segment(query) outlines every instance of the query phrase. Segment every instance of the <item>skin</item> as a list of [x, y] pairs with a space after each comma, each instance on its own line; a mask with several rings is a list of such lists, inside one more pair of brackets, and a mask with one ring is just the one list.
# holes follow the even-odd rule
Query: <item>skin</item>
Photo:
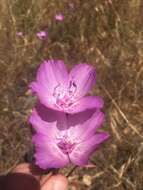
[[42, 172], [44, 172], [40, 169], [34, 166], [34, 170], [32, 171], [31, 172], [31, 167], [33, 167], [32, 165], [25, 163], [19, 165], [11, 172], [15, 174], [19, 173], [22, 174], [27, 174], [31, 176], [32, 176], [39, 181], [41, 189], [39, 190], [68, 190], [68, 181], [66, 177], [60, 174], [52, 175], [52, 173], [46, 174], [48, 175], [43, 175]]

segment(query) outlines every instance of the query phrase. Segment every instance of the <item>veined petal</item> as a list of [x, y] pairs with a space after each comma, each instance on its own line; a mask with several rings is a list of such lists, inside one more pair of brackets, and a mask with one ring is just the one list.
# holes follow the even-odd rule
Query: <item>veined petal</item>
[[29, 86], [33, 93], [36, 93], [41, 103], [53, 109], [58, 110], [58, 108], [53, 104], [55, 104], [55, 100], [53, 96], [54, 90], [59, 86], [57, 85], [61, 85], [66, 88], [66, 86], [68, 82], [68, 74], [67, 69], [63, 61], [59, 60], [53, 61], [55, 60], [47, 60], [49, 61], [44, 61], [40, 66], [37, 73], [36, 80], [37, 81], [33, 81]]
[[41, 133], [43, 134], [50, 135], [51, 137], [51, 138], [56, 134], [58, 134], [63, 130], [67, 129], [67, 121], [65, 113], [57, 111], [50, 109], [39, 103], [38, 103], [34, 109], [33, 110], [31, 115], [29, 119], [29, 121], [32, 125], [34, 129], [35, 129], [37, 133]]
[[69, 80], [74, 82], [77, 88], [76, 93], [76, 97], [78, 98], [82, 97], [86, 94], [87, 94], [88, 90], [89, 92], [95, 84], [96, 80], [95, 78], [96, 74], [94, 67], [90, 66], [92, 65], [84, 64], [79, 64], [75, 66], [71, 71], [69, 75]]
[[37, 113], [36, 109], [34, 108], [31, 115], [29, 119], [30, 124], [32, 124], [32, 127], [37, 131], [35, 132], [43, 133], [47, 133], [45, 131], [48, 125], [48, 123], [44, 122], [39, 116]]
[[100, 127], [102, 127], [102, 125], [104, 121], [105, 117], [104, 113], [99, 110], [97, 110], [92, 116], [89, 120], [86, 121], [83, 125], [84, 130], [82, 134], [80, 135], [81, 141], [87, 140], [95, 134], [97, 129]]
[[86, 96], [88, 97], [84, 97], [79, 100], [72, 105], [73, 106], [69, 108], [68, 113], [76, 113], [84, 111], [88, 109], [95, 109], [93, 108], [99, 109], [103, 107], [104, 103], [102, 98], [97, 96]]
[[39, 100], [41, 103], [41, 104], [45, 105], [45, 106], [55, 110], [59, 110], [58, 109], [55, 105], [55, 101], [53, 97], [49, 92], [49, 89], [45, 86], [44, 86], [41, 84], [37, 82], [34, 82], [30, 83], [29, 87], [33, 93], [34, 94], [36, 94], [39, 99]]
[[92, 117], [96, 111], [96, 109], [89, 109], [91, 110], [86, 110], [86, 111], [73, 114], [67, 114], [68, 125], [70, 129], [72, 126], [74, 130], [76, 126], [83, 126], [84, 124], [85, 123], [92, 118]]
[[63, 153], [62, 152], [53, 141], [51, 141], [45, 136], [40, 134], [36, 134], [33, 138], [32, 140], [35, 145], [36, 151], [35, 157], [36, 159], [36, 163], [39, 167], [43, 169], [52, 168], [60, 168], [66, 166], [68, 163], [69, 165], [69, 159], [67, 155]]
[[41, 119], [41, 120], [46, 122], [47, 123], [51, 124], [54, 122], [58, 123], [56, 125], [56, 126], [58, 130], [63, 130], [67, 129], [67, 121], [66, 114], [63, 112], [53, 110], [48, 108], [42, 104], [40, 103], [39, 102], [36, 106], [35, 110], [36, 110], [37, 114]]
[[[69, 127], [70, 125], [69, 129], [68, 134], [69, 132], [69, 136], [73, 136], [74, 134], [74, 139], [80, 139], [80, 142], [84, 141], [88, 139], [93, 136], [96, 132], [97, 129], [102, 126], [102, 125], [104, 121], [104, 113], [99, 110], [95, 111], [96, 110], [89, 110], [76, 114], [71, 115], [71, 117], [69, 117], [68, 121]], [[76, 130], [76, 134], [75, 132]]]
[[41, 134], [47, 137], [49, 141], [50, 140], [52, 141], [58, 132], [56, 125], [57, 124], [56, 120], [55, 120], [51, 122], [47, 122], [41, 119], [41, 118], [38, 114], [36, 110], [37, 109], [34, 109], [29, 119], [29, 121], [32, 125], [32, 126], [36, 133]]
[[93, 136], [87, 140], [82, 142], [82, 143], [77, 144], [76, 146], [70, 155], [69, 155], [71, 162], [77, 165], [82, 166], [88, 164], [89, 158], [91, 155], [101, 143], [109, 138], [109, 134], [105, 132], [103, 133], [97, 134]]
[[52, 88], [52, 89], [60, 83], [64, 84], [67, 79], [68, 81], [68, 74], [67, 69], [63, 61], [59, 60], [47, 60], [49, 61], [44, 61], [40, 66], [37, 73], [37, 77], [36, 78], [39, 83], [43, 83], [41, 84], [44, 85], [48, 86], [48, 88]]

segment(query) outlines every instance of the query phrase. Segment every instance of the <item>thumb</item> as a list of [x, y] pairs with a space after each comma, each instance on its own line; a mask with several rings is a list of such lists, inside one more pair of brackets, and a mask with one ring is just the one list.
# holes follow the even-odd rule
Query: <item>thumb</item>
[[62, 175], [58, 174], [59, 175], [50, 176], [52, 177], [48, 178], [48, 180], [42, 184], [42, 186], [41, 190], [68, 190], [68, 181], [66, 177]]

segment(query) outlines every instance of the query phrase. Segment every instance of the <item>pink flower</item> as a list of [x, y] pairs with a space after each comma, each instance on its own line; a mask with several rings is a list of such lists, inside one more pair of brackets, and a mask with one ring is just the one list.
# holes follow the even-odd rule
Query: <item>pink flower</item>
[[72, 163], [79, 166], [83, 166], [87, 164], [92, 153], [98, 148], [101, 143], [109, 138], [109, 134], [107, 132], [103, 132], [97, 133], [96, 130], [100, 127], [104, 120], [104, 115], [101, 111], [97, 110], [97, 111], [90, 110], [80, 113], [71, 115], [67, 115], [62, 112], [55, 111], [47, 108], [39, 104], [36, 109], [34, 109], [32, 114], [30, 118], [30, 122], [35, 130], [35, 133], [32, 140], [35, 146], [36, 153], [35, 154], [36, 164], [40, 167], [44, 169], [51, 168], [60, 168]]
[[63, 14], [60, 13], [55, 15], [55, 20], [59, 21], [63, 21], [64, 19], [64, 18]]
[[30, 84], [30, 88], [32, 92], [36, 94], [42, 104], [49, 108], [56, 110], [61, 111], [68, 113], [75, 113], [83, 111], [87, 109], [89, 109], [98, 108], [98, 109], [103, 107], [103, 101], [100, 97], [96, 96], [89, 96], [83, 97], [91, 90], [95, 83], [95, 70], [93, 66], [86, 64], [79, 64], [77, 65], [68, 73], [67, 69], [63, 61], [59, 60], [53, 61], [55, 60], [47, 60], [49, 61], [44, 61], [40, 66], [37, 73], [36, 80]]
[[15, 34], [19, 37], [22, 37], [23, 36], [23, 32], [18, 32]]
[[47, 38], [48, 34], [46, 31], [41, 31], [36, 34], [39, 39], [41, 40], [45, 40]]

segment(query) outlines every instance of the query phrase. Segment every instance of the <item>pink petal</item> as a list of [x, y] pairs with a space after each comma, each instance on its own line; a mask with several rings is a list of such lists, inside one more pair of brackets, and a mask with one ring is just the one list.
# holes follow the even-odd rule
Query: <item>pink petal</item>
[[96, 110], [94, 109], [89, 109], [91, 110], [86, 110], [86, 111], [73, 114], [67, 114], [68, 123], [69, 127], [73, 127], [74, 130], [74, 127], [83, 125], [85, 123], [89, 120], [91, 119], [94, 114]]
[[94, 67], [90, 65], [86, 64], [79, 64], [75, 66], [71, 71], [69, 75], [69, 80], [75, 81], [74, 82], [76, 85], [77, 86], [77, 90], [76, 95], [78, 98], [83, 96], [89, 92], [95, 84], [96, 80], [95, 78], [96, 74]]
[[48, 139], [54, 139], [55, 135], [57, 134], [56, 121], [51, 122], [51, 124], [49, 121], [49, 123], [41, 119], [41, 118], [38, 114], [36, 110], [37, 109], [34, 109], [29, 119], [29, 121], [32, 125], [32, 126], [36, 133], [44, 135], [46, 135]]
[[30, 115], [29, 121], [32, 125], [32, 127], [37, 131], [35, 132], [43, 133], [43, 134], [47, 132], [46, 129], [48, 125], [48, 123], [44, 122], [39, 116], [36, 110], [37, 109], [33, 109], [31, 116]]
[[41, 31], [36, 34], [39, 39], [41, 40], [45, 40], [48, 36], [48, 32], [44, 31]]
[[68, 81], [68, 74], [67, 69], [63, 61], [59, 60], [53, 61], [55, 60], [47, 60], [49, 61], [44, 61], [43, 64], [41, 64], [38, 70], [37, 75], [37, 81], [44, 86], [44, 85], [50, 89], [52, 89], [52, 90], [60, 83], [64, 84], [67, 79]]
[[38, 103], [32, 113], [29, 119], [29, 121], [32, 125], [32, 126], [36, 131], [37, 133], [46, 134], [47, 136], [49, 135], [52, 139], [52, 137], [54, 138], [56, 134], [60, 133], [60, 130], [65, 130], [67, 127], [67, 122], [66, 115], [64, 113], [50, 109], [39, 103]]
[[102, 98], [97, 96], [86, 96], [88, 97], [84, 97], [77, 101], [73, 106], [69, 108], [68, 113], [76, 113], [84, 111], [88, 109], [92, 109], [96, 108], [99, 109], [103, 107], [104, 103]]
[[63, 21], [64, 19], [64, 17], [62, 13], [57, 14], [55, 16], [55, 20], [59, 21]]
[[67, 128], [67, 121], [66, 114], [63, 112], [61, 112], [50, 109], [43, 105], [39, 103], [36, 105], [36, 109], [37, 113], [41, 119], [42, 120], [48, 123], [51, 123], [56, 122], [56, 127], [60, 130], [68, 129]]
[[29, 86], [29, 87], [33, 94], [34, 94], [38, 97], [40, 102], [44, 105], [45, 105], [50, 108], [56, 110], [57, 110], [57, 107], [55, 107], [55, 101], [53, 97], [50, 93], [50, 89], [49, 91], [48, 86], [47, 87], [35, 81], [33, 82], [31, 82]]
[[86, 121], [83, 125], [84, 130], [82, 134], [80, 136], [81, 140], [84, 139], [82, 140], [87, 140], [92, 136], [93, 136], [98, 128], [102, 127], [103, 122], [104, 124], [105, 117], [104, 113], [99, 110], [95, 112], [90, 119]]
[[23, 32], [18, 32], [15, 34], [19, 37], [22, 37], [23, 36]]
[[68, 155], [64, 154], [61, 150], [57, 145], [57, 138], [62, 136], [65, 133], [67, 126], [66, 118], [64, 113], [52, 110], [39, 103], [38, 103], [36, 107], [33, 111], [29, 120], [29, 122], [33, 125], [31, 126], [35, 129], [36, 135], [33, 136], [33, 142], [35, 146], [36, 152], [35, 156], [36, 160], [36, 164], [40, 167], [44, 169], [51, 168], [58, 168], [63, 167], [69, 163], [69, 160]]
[[[104, 114], [99, 110], [98, 109], [95, 113], [95, 110], [90, 110], [76, 114], [70, 116], [72, 117], [68, 117], [68, 123], [70, 127], [69, 128], [69, 132], [68, 132], [70, 136], [73, 136], [74, 133], [74, 139], [79, 139], [80, 141], [81, 142], [86, 140], [93, 136], [98, 128], [101, 127], [104, 121]], [[76, 134], [75, 132], [76, 130]]]
[[77, 145], [70, 155], [69, 155], [71, 162], [77, 165], [82, 166], [88, 164], [89, 158], [91, 155], [101, 143], [109, 138], [109, 134], [107, 133], [100, 133], [95, 135], [91, 138]]
[[55, 106], [53, 105], [55, 104], [53, 96], [54, 89], [60, 84], [61, 84], [64, 86], [68, 80], [68, 73], [66, 67], [63, 62], [59, 60], [55, 61], [54, 60], [50, 60], [48, 61], [44, 61], [40, 66], [37, 73], [36, 81], [32, 82], [29, 86], [33, 93], [37, 93], [36, 94], [40, 100], [40, 102], [48, 107], [53, 108], [51, 109], [59, 109]]
[[66, 166], [68, 163], [69, 165], [69, 159], [67, 155], [63, 153], [62, 152], [53, 141], [49, 141], [51, 140], [45, 135], [42, 135], [38, 134], [34, 136], [32, 140], [35, 145], [36, 149], [35, 159], [36, 157], [36, 163], [39, 167], [43, 169], [52, 168], [60, 168]]

